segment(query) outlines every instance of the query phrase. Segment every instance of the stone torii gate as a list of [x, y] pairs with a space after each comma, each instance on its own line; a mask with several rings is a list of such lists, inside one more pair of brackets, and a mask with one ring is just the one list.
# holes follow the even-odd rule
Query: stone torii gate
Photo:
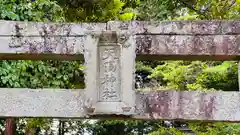
[[166, 21], [159, 23], [144, 22], [138, 21], [128, 22], [112, 21], [105, 23], [46, 23], [26, 22], [0, 21], [0, 60], [85, 60], [85, 80], [86, 88], [81, 90], [77, 89], [39, 89], [17, 88], [1, 88], [0, 93], [0, 117], [43, 117], [66, 118], [104, 118], [127, 119], [190, 120], [225, 121], [240, 122], [240, 92], [209, 92], [193, 91], [189, 92], [183, 91], [165, 91], [139, 92], [135, 91], [134, 86], [135, 60], [240, 60], [240, 21]]

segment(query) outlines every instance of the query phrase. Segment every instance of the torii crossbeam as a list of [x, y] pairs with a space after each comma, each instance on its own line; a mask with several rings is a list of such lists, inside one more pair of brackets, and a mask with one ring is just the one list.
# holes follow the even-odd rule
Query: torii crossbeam
[[194, 91], [190, 92], [182, 91], [169, 91], [139, 92], [135, 91], [134, 86], [135, 60], [240, 60], [240, 21], [166, 21], [158, 23], [142, 22], [137, 21], [129, 22], [125, 22], [113, 21], [105, 23], [46, 23], [26, 22], [0, 21], [0, 59], [5, 60], [85, 60], [85, 78], [86, 88], [82, 90], [56, 89], [30, 89], [2, 88], [0, 91], [0, 117], [44, 117], [67, 118], [99, 118], [134, 119], [145, 119], [150, 120], [154, 119], [185, 120], [225, 121], [240, 122], [240, 92], [204, 92]]

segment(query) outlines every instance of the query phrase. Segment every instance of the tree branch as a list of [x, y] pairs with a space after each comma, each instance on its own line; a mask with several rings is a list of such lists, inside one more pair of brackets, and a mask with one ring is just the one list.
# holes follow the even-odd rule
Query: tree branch
[[195, 9], [195, 8], [184, 1], [182, 0], [178, 0], [176, 1], [181, 2], [179, 3], [190, 9], [191, 10], [195, 11], [196, 13], [203, 16], [207, 19], [208, 19], [208, 16], [199, 10]]
[[[232, 2], [228, 7], [227, 6], [225, 11], [230, 10], [230, 9], [236, 2], [236, 0], [232, 0]], [[227, 4], [227, 1], [226, 2]], [[225, 5], [226, 7], [226, 4]]]

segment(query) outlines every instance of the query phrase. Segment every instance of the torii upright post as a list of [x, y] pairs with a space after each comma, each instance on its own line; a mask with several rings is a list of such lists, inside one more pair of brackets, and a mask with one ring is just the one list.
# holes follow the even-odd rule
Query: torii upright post
[[98, 33], [90, 34], [86, 37], [85, 54], [84, 52], [85, 62], [85, 69], [86, 97], [88, 102], [87, 105], [88, 114], [99, 115], [133, 115], [135, 112], [135, 97], [134, 84], [135, 62], [135, 49], [136, 47], [134, 37], [133, 35], [124, 32], [108, 31], [104, 31]]

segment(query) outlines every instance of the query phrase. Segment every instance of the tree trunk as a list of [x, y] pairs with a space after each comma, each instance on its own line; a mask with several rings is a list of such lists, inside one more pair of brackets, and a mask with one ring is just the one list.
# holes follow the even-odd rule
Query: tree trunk
[[65, 121], [62, 121], [62, 129], [61, 127], [62, 131], [62, 135], [66, 134], [65, 133]]
[[65, 121], [59, 120], [58, 134], [59, 135], [64, 135], [65, 133]]
[[58, 135], [61, 135], [61, 127], [62, 123], [60, 119], [59, 121], [58, 130]]
[[5, 127], [5, 135], [16, 135], [16, 123], [15, 118], [6, 118], [5, 123], [6, 124]]

